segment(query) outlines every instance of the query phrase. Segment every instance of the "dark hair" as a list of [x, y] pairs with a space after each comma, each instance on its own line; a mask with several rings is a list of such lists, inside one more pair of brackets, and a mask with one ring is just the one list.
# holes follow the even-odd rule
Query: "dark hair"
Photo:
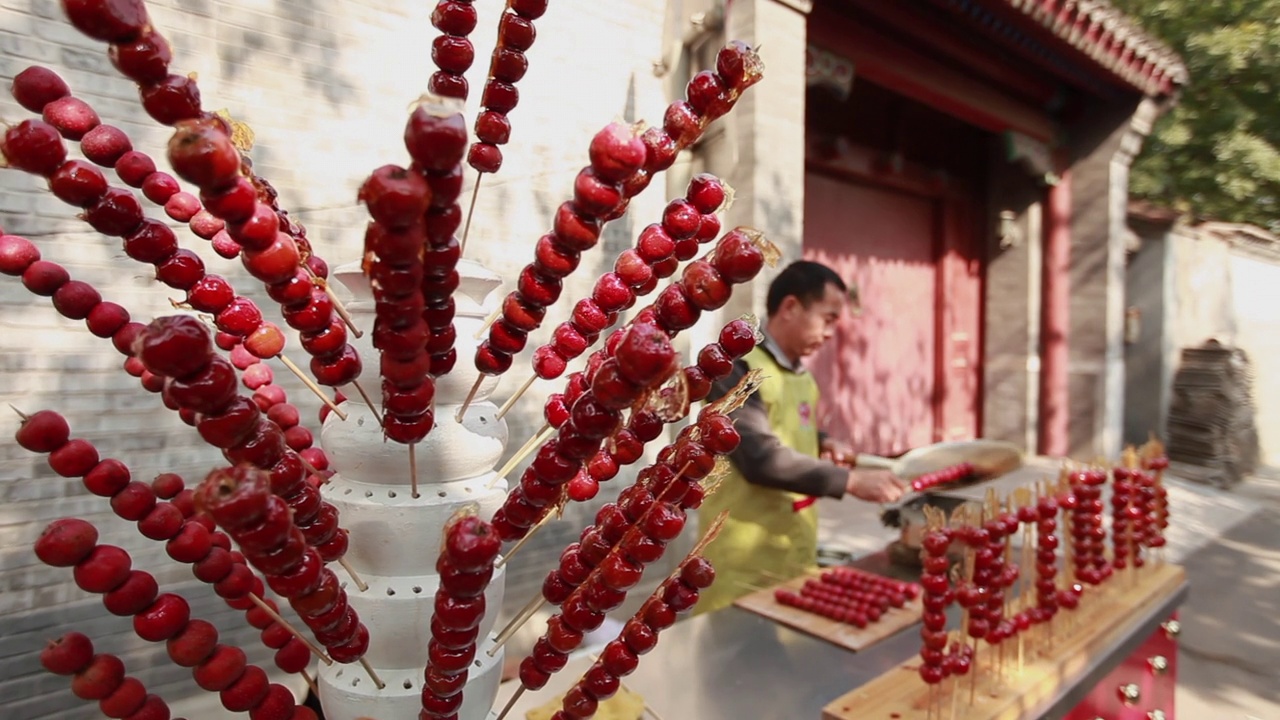
[[848, 291], [845, 281], [831, 268], [820, 263], [804, 260], [798, 260], [785, 267], [775, 278], [770, 285], [767, 295], [766, 304], [767, 316], [774, 316], [787, 296], [795, 296], [806, 308], [822, 298], [826, 291], [826, 284], [834, 285], [843, 293]]

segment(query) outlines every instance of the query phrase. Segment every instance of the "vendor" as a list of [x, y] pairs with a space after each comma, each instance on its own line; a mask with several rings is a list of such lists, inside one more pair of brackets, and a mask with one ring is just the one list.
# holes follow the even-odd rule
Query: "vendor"
[[730, 513], [719, 537], [705, 549], [705, 556], [713, 563], [718, 577], [714, 585], [704, 592], [696, 610], [704, 613], [730, 604], [738, 597], [796, 576], [816, 565], [818, 522], [814, 498], [851, 496], [875, 504], [896, 501], [904, 492], [899, 480], [883, 470], [862, 470], [854, 467], [854, 453], [846, 444], [826, 436], [817, 426], [819, 386], [801, 362], [827, 343], [851, 298], [847, 286], [837, 273], [821, 263], [800, 260], [788, 265], [772, 282], [767, 293], [764, 341], [735, 365], [733, 373], [717, 382], [708, 400], [715, 400], [727, 393], [752, 369], [764, 372], [763, 384], [733, 416], [742, 441], [730, 457], [730, 469], [717, 490], [707, 497], [699, 512], [702, 533], [723, 509]]

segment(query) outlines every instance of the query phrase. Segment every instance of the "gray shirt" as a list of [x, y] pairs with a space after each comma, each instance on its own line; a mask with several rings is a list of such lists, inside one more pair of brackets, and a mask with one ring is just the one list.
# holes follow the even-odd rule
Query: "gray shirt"
[[[844, 497], [849, 470], [822, 459], [811, 457], [783, 445], [771, 429], [765, 404], [758, 394], [753, 394], [742, 407], [731, 414], [741, 438], [740, 446], [728, 457], [747, 482], [771, 488], [814, 496]], [[745, 360], [736, 360], [731, 374], [714, 383], [707, 400], [711, 402], [721, 398], [736, 386], [749, 370]], [[807, 372], [802, 366], [789, 360], [767, 333], [761, 348], [768, 352], [784, 371], [798, 374]]]

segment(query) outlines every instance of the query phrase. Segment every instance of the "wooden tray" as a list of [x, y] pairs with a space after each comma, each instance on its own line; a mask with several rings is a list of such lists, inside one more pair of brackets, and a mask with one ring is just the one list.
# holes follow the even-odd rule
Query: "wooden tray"
[[737, 606], [855, 652], [862, 650], [908, 627], [920, 622], [923, 606], [919, 597], [909, 602], [902, 608], [892, 608], [881, 616], [877, 622], [868, 624], [867, 628], [860, 628], [796, 608], [780, 604], [774, 597], [775, 590], [786, 589], [799, 593], [806, 579], [821, 576], [821, 569], [767, 589], [762, 589], [735, 600]]
[[[992, 693], [993, 678], [987, 673], [978, 676], [974, 704], [969, 704], [971, 676], [943, 681], [938, 699], [941, 712], [934, 711], [931, 716], [948, 720], [1024, 720], [1033, 709], [1052, 698], [1082, 674], [1091, 659], [1123, 637], [1132, 618], [1168, 598], [1185, 583], [1185, 572], [1181, 567], [1166, 564], [1147, 567], [1133, 584], [1123, 575], [1114, 576], [1101, 592], [1086, 596], [1080, 607], [1070, 613], [1075, 624], [1069, 636], [1059, 628], [1049, 655], [1037, 657], [1027, 650], [1023, 668], [1019, 674], [1014, 663], [998, 692]], [[925, 718], [929, 715], [927, 686], [918, 676], [919, 660], [917, 656], [866, 684], [839, 697], [824, 708], [823, 720], [891, 720], [901, 718]], [[987, 663], [990, 656], [985, 643], [980, 652], [981, 663]], [[1008, 642], [1016, 654], [1016, 639]], [[1065, 614], [1060, 614], [1056, 622], [1061, 623]]]

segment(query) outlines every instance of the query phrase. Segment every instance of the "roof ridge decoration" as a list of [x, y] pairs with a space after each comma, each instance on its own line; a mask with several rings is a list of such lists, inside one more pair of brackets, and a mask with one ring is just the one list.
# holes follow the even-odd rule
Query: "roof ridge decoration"
[[1171, 94], [1188, 80], [1188, 71], [1180, 57], [1171, 49], [1148, 34], [1138, 24], [1105, 0], [997, 0], [1024, 14], [1091, 59], [1132, 85], [1151, 95]]

